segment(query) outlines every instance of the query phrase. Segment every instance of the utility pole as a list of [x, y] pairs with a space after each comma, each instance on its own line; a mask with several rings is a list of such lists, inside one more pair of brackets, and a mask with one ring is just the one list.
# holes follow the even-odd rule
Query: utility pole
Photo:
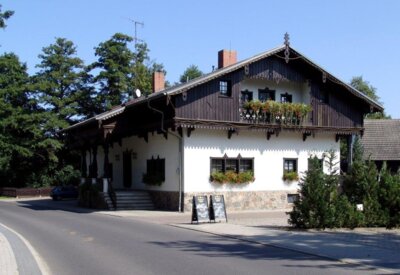
[[134, 22], [134, 31], [135, 31], [134, 35], [134, 39], [135, 49], [136, 47], [137, 41], [138, 41], [142, 42], [143, 40], [138, 38], [137, 33], [137, 28], [139, 24], [142, 27], [144, 27], [144, 22], [140, 22], [130, 18], [127, 19], [132, 22], [133, 24]]

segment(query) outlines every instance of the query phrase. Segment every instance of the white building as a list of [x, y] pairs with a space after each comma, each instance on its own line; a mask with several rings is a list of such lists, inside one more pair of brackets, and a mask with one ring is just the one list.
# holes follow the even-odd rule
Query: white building
[[148, 96], [143, 96], [66, 129], [74, 147], [82, 149], [83, 161], [83, 173], [85, 177], [112, 178], [113, 189], [132, 190], [147, 190], [151, 195], [156, 206], [162, 209], [178, 210], [180, 206], [186, 211], [191, 209], [192, 195], [224, 194], [227, 209], [280, 209], [289, 207], [298, 189], [298, 180], [308, 168], [308, 160], [312, 155], [322, 159], [324, 152], [332, 150], [339, 156], [339, 139], [361, 133], [363, 129], [363, 118], [366, 112], [383, 110], [381, 105], [338, 79], [289, 46], [285, 45], [239, 62], [236, 61], [236, 51], [219, 51], [219, 65], [217, 70], [183, 84], [165, 89], [163, 73], [156, 73], [154, 77], [154, 92]]

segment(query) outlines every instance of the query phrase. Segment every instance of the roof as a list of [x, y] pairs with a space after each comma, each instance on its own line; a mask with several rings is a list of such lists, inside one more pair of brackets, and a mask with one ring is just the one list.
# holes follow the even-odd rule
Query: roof
[[373, 160], [380, 160], [384, 161], [393, 160], [400, 160], [400, 119], [364, 119], [364, 125], [365, 129], [361, 142], [364, 148], [364, 157]]
[[[153, 93], [145, 97], [135, 99], [119, 106], [114, 107], [113, 110], [104, 113], [74, 125], [71, 126], [65, 130], [71, 129], [94, 120], [102, 120], [109, 118], [108, 114], [114, 111], [119, 114], [123, 112], [126, 107], [130, 107], [149, 100], [164, 96], [178, 94], [217, 78], [237, 70], [245, 67], [245, 66], [263, 59], [276, 54], [286, 49], [285, 44], [267, 51], [259, 54], [231, 65], [214, 71], [191, 80], [185, 83], [176, 85], [165, 89], [161, 91]], [[354, 95], [362, 99], [375, 108], [382, 111], [383, 107], [380, 103], [375, 101], [359, 91], [355, 89], [348, 84], [334, 76], [302, 54], [291, 47], [290, 46], [290, 51], [296, 54], [308, 64], [320, 71], [326, 73], [327, 79], [330, 79], [343, 86]]]

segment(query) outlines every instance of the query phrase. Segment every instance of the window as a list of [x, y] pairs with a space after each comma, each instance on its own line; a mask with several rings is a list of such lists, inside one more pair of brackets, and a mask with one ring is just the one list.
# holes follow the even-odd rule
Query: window
[[290, 172], [297, 172], [297, 159], [284, 159], [284, 171], [285, 173]]
[[244, 90], [246, 91], [241, 91], [241, 102], [244, 103], [244, 102], [253, 100], [253, 93], [252, 91]]
[[268, 100], [272, 100], [275, 101], [275, 92], [274, 90], [270, 90], [267, 88], [263, 89], [259, 89], [258, 92], [258, 99], [262, 102], [264, 102]]
[[158, 155], [157, 159], [155, 159], [152, 157], [151, 159], [147, 160], [147, 175], [152, 175], [160, 177], [162, 181], [165, 181], [165, 159], [160, 159]]
[[327, 104], [329, 104], [329, 93], [325, 90], [321, 90], [320, 93], [320, 102]]
[[252, 158], [243, 158], [239, 156], [236, 158], [229, 158], [225, 156], [226, 157], [220, 158], [211, 158], [211, 173], [220, 172], [224, 173], [228, 171], [232, 171], [236, 173], [242, 172], [246, 172], [250, 171], [253, 172], [254, 164], [254, 159]]
[[240, 159], [239, 168], [239, 172], [252, 171], [253, 171], [253, 159]]
[[299, 194], [287, 194], [287, 202], [289, 203], [293, 203], [299, 199]]
[[223, 81], [219, 81], [219, 87], [220, 95], [228, 97], [232, 96], [231, 95], [231, 82], [226, 80], [221, 80]]
[[283, 103], [285, 102], [292, 103], [292, 95], [287, 93], [283, 94], [281, 94], [281, 102]]

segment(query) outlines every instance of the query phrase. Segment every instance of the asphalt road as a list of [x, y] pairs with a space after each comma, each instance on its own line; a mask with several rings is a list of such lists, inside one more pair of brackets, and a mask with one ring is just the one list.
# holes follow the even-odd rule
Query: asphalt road
[[374, 274], [373, 270], [366, 270], [361, 267], [353, 266], [322, 258], [278, 248], [253, 244], [231, 239], [139, 220], [102, 215], [77, 208], [71, 207], [71, 202], [53, 202], [49, 200], [39, 201], [11, 202], [0, 202], [0, 222], [15, 230], [26, 238], [42, 257], [53, 274], [191, 274], [350, 274]]

